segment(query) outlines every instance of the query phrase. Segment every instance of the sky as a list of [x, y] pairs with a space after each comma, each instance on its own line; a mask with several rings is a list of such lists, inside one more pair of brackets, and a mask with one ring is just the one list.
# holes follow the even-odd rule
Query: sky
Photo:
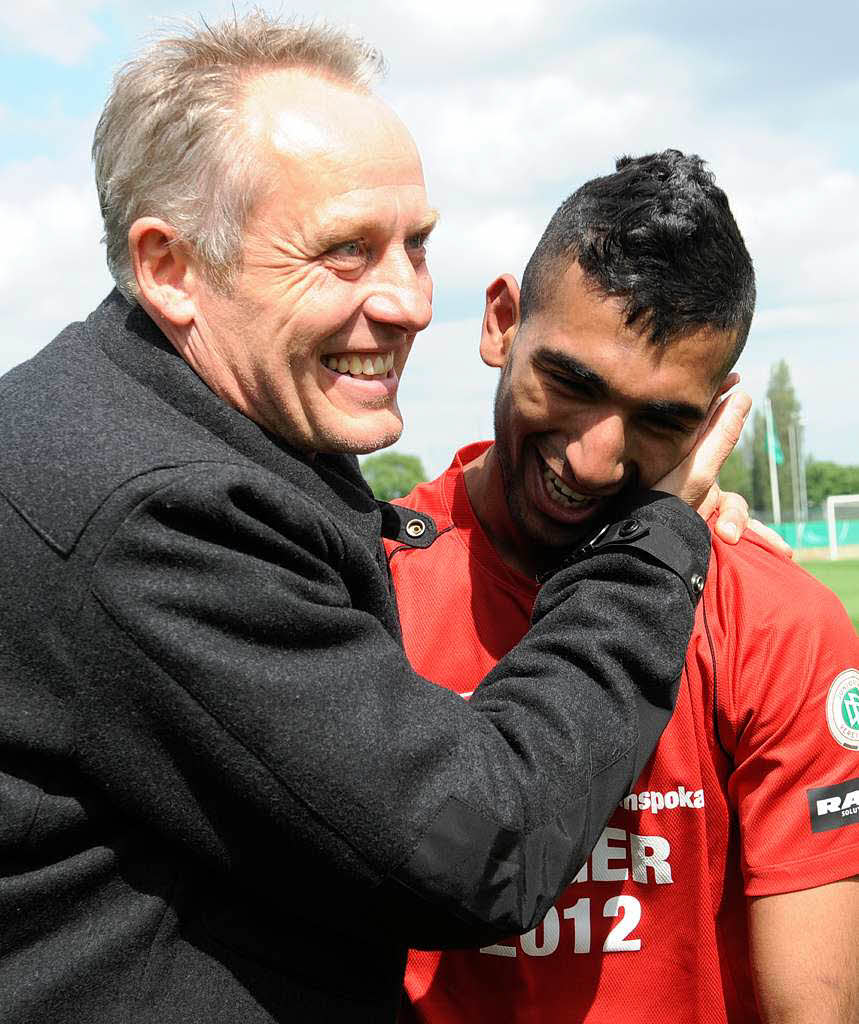
[[[423, 156], [430, 201], [442, 214], [428, 254], [436, 288], [433, 324], [416, 340], [400, 391], [406, 427], [396, 450], [420, 455], [430, 474], [444, 469], [458, 445], [490, 435], [496, 372], [481, 364], [477, 351], [486, 284], [505, 271], [518, 278], [554, 208], [585, 179], [612, 171], [616, 157], [673, 147], [703, 157], [726, 192], [756, 265], [758, 309], [739, 371], [759, 408], [773, 363], [786, 358], [804, 414], [807, 452], [820, 459], [859, 464], [859, 60], [859, 5], [853, 0], [800, 5], [732, 0], [707, 5], [679, 0], [532, 0], [463, 0], [319, 2], [261, 6], [272, 12], [345, 23], [384, 51], [390, 70], [379, 90], [410, 127]], [[68, 322], [85, 317], [110, 289], [88, 148], [113, 72], [171, 17], [217, 19], [233, 10], [227, 3], [149, 0], [144, 15], [131, 0], [32, 0], [0, 7], [0, 220], [0, 305], [5, 335], [0, 347], [0, 373], [35, 353]]]

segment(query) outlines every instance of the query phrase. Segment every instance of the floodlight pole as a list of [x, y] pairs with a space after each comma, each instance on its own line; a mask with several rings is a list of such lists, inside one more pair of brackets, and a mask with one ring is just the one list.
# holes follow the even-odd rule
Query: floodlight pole
[[765, 413], [768, 459], [774, 524], [781, 524], [781, 513], [775, 453], [775, 439], [772, 404], [768, 396], [765, 400]]
[[801, 515], [802, 522], [808, 522], [808, 502], [806, 472], [805, 441], [805, 423], [799, 422], [797, 426], [798, 454], [799, 452], [799, 472]]
[[790, 451], [791, 476], [794, 518], [798, 525], [802, 522], [802, 512], [800, 466], [800, 454], [798, 438], [798, 429], [795, 422], [790, 422], [788, 429], [788, 439]]

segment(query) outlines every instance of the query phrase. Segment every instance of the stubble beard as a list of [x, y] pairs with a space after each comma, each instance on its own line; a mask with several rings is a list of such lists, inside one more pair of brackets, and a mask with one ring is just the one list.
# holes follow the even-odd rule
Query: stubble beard
[[526, 498], [524, 482], [524, 465], [515, 466], [507, 427], [510, 389], [508, 363], [503, 370], [495, 394], [494, 415], [495, 455], [498, 461], [509, 515], [523, 542], [528, 545], [530, 559], [539, 567], [548, 568], [557, 562], [560, 553], [582, 543], [604, 524], [612, 520], [615, 507], [629, 498], [630, 493], [638, 487], [637, 480], [631, 478], [619, 493], [611, 499], [597, 515], [577, 527], [558, 524], [556, 536], [548, 536], [536, 521], [536, 510], [531, 510]]
[[575, 531], [559, 527], [563, 534], [555, 537], [547, 536], [536, 521], [536, 510], [532, 510], [526, 498], [523, 459], [516, 467], [514, 460], [508, 427], [508, 411], [510, 407], [509, 362], [503, 371], [496, 390], [494, 405], [494, 424], [495, 452], [501, 475], [508, 512], [522, 543], [527, 545], [529, 559], [539, 570], [556, 563], [559, 552], [575, 544], [578, 538], [586, 536], [592, 529], [590, 523]]

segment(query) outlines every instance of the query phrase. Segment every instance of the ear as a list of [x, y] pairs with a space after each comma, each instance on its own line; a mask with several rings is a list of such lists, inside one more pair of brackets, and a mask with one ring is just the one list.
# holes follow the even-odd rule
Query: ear
[[142, 303], [159, 318], [176, 327], [187, 327], [194, 319], [196, 308], [194, 297], [196, 276], [185, 247], [179, 242], [177, 233], [173, 227], [164, 221], [152, 216], [137, 219], [130, 227], [128, 239], [132, 264]]
[[505, 365], [520, 321], [519, 288], [518, 283], [511, 275], [505, 274], [493, 281], [486, 290], [486, 304], [482, 328], [480, 346], [480, 356], [487, 365], [500, 368]]

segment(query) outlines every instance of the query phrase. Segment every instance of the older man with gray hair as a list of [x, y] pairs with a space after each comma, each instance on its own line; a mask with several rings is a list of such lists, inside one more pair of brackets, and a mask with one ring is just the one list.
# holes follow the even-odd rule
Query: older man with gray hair
[[[115, 290], [84, 323], [76, 323], [0, 382], [0, 565], [3, 573], [0, 732], [3, 863], [0, 881], [0, 1019], [5, 1024], [229, 1024], [280, 1021], [384, 1021], [395, 1017], [407, 945], [479, 944], [534, 926], [576, 870], [648, 757], [670, 713], [709, 550], [705, 523], [674, 497], [644, 494], [593, 542], [561, 560], [541, 589], [529, 634], [481, 685], [470, 704], [416, 676], [404, 656], [380, 535], [418, 546], [434, 542], [432, 519], [375, 503], [360, 477], [354, 455], [390, 444], [401, 434], [396, 388], [414, 338], [430, 321], [432, 288], [424, 247], [436, 217], [427, 201], [420, 161], [408, 131], [367, 86], [380, 61], [375, 51], [331, 28], [282, 25], [256, 14], [160, 41], [119, 74], [97, 129], [93, 152]], [[679, 475], [678, 493], [699, 502], [726, 452], [722, 437], [746, 407], [739, 399]]]

